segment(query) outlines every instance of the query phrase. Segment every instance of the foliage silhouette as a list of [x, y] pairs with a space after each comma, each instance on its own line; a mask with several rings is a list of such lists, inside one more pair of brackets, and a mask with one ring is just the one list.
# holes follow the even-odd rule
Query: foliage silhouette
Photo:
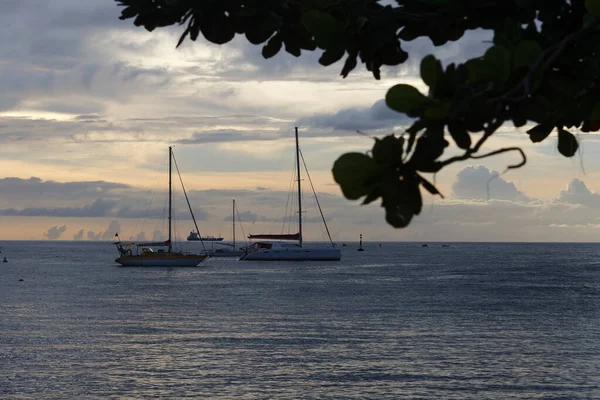
[[[381, 5], [378, 0], [115, 0], [123, 7], [121, 19], [134, 18], [134, 24], [152, 31], [156, 28], [179, 24], [185, 27], [177, 46], [189, 37], [193, 42], [202, 34], [205, 39], [216, 44], [228, 43], [237, 34], [244, 35], [251, 44], [262, 45], [262, 56], [269, 59], [282, 50], [298, 57], [302, 51], [323, 50], [318, 62], [325, 67], [345, 58], [341, 72], [344, 78], [361, 63], [379, 80], [382, 65], [396, 66], [405, 62], [409, 55], [402, 47], [402, 43], [420, 37], [429, 38], [436, 47], [461, 38], [469, 30], [493, 30], [493, 42], [482, 56], [443, 66], [432, 54], [422, 58], [419, 74], [430, 90], [425, 94], [410, 85], [398, 84], [389, 89], [385, 99], [388, 107], [415, 120], [399, 137], [393, 134], [376, 140], [373, 147], [368, 153], [348, 153], [339, 157], [332, 168], [333, 176], [347, 199], [356, 200], [364, 197], [363, 205], [380, 199], [386, 213], [386, 221], [394, 227], [405, 227], [422, 209], [421, 187], [433, 194], [442, 195], [422, 174], [437, 172], [451, 163], [514, 151], [520, 153], [521, 161], [507, 168], [518, 168], [526, 163], [525, 153], [518, 147], [501, 148], [481, 155], [483, 144], [503, 125], [510, 122], [516, 127], [534, 124], [527, 132], [532, 142], [541, 142], [556, 131], [559, 152], [567, 158], [577, 153], [578, 141], [570, 130], [588, 132], [600, 130], [600, 0], [395, 0], [395, 5]], [[463, 153], [458, 156], [441, 159], [448, 145], [448, 136]]]

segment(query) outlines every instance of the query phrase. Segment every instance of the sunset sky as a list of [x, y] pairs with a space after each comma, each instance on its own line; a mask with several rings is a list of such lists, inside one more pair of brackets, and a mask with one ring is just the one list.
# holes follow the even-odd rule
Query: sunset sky
[[[558, 154], [556, 134], [541, 144], [531, 144], [525, 131], [507, 124], [487, 145], [488, 151], [507, 145], [521, 145], [529, 158], [526, 167], [503, 174], [506, 166], [519, 160], [513, 153], [489, 159], [453, 164], [433, 178], [446, 198], [426, 196], [423, 212], [404, 230], [388, 227], [378, 201], [367, 206], [344, 199], [330, 172], [334, 161], [342, 152], [370, 150], [374, 137], [405, 130], [410, 121], [384, 106], [386, 89], [397, 83], [411, 83], [426, 92], [417, 72], [421, 57], [434, 52], [445, 64], [482, 54], [491, 40], [487, 32], [475, 32], [443, 48], [434, 48], [427, 39], [405, 44], [412, 58], [404, 66], [384, 69], [380, 82], [361, 66], [344, 79], [340, 76], [341, 62], [324, 69], [317, 63], [320, 51], [295, 58], [284, 52], [265, 62], [260, 49], [239, 38], [221, 47], [199, 39], [174, 49], [182, 29], [178, 27], [148, 32], [118, 18], [121, 10], [112, 0], [4, 0], [0, 2], [0, 162], [0, 240], [112, 240], [118, 231], [122, 238], [156, 237], [167, 233], [158, 223], [166, 200], [168, 146], [172, 146], [202, 234], [231, 237], [231, 202], [235, 198], [242, 222], [238, 236], [261, 232], [280, 233], [286, 210], [294, 162], [294, 126], [299, 126], [301, 147], [334, 241], [357, 240], [360, 232], [369, 241], [596, 241], [600, 236], [600, 147], [597, 135], [578, 133], [582, 151], [570, 160]], [[323, 233], [306, 178], [306, 239], [322, 240]], [[177, 235], [184, 237], [194, 226], [186, 214], [184, 200], [177, 199]]]

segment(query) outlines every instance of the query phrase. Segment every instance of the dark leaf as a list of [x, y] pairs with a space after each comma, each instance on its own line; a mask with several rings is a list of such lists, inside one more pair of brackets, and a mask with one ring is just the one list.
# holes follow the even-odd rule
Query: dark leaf
[[513, 58], [513, 62], [514, 68], [524, 67], [528, 67], [532, 65], [540, 55], [542, 51], [542, 47], [540, 45], [537, 41], [529, 40], [524, 41], [520, 42], [515, 50]]
[[284, 45], [286, 52], [298, 58], [301, 54], [301, 49], [296, 39], [292, 36], [293, 37], [287, 37], [284, 41]]
[[135, 17], [140, 11], [139, 7], [135, 6], [128, 6], [121, 11], [121, 15], [119, 19], [123, 20]]
[[409, 162], [417, 171], [428, 172], [437, 172], [440, 168], [440, 164], [434, 161], [441, 156], [448, 145], [448, 142], [443, 137], [443, 126], [441, 135], [438, 134], [437, 129], [435, 130], [430, 126], [424, 135], [419, 138], [414, 152]]
[[378, 185], [376, 187], [375, 185], [367, 195], [362, 203], [362, 205], [367, 205], [381, 197], [381, 191]]
[[527, 133], [529, 134], [531, 141], [535, 143], [540, 142], [547, 138], [554, 128], [553, 124], [540, 124], [528, 130]]
[[407, 146], [406, 153], [408, 154], [411, 152], [415, 142], [417, 134], [422, 130], [427, 128], [427, 124], [426, 120], [420, 119], [413, 123], [413, 125], [406, 130], [409, 134], [409, 138], [407, 142]]
[[514, 126], [518, 128], [524, 126], [527, 122], [527, 116], [524, 111], [524, 107], [519, 106], [521, 105], [516, 104], [511, 107], [510, 111], [510, 115], [513, 122]]
[[346, 153], [339, 157], [335, 162], [332, 171], [335, 180], [340, 186], [345, 197], [351, 200], [356, 200], [363, 196], [367, 195], [370, 191], [370, 187], [376, 183], [376, 177], [379, 169], [372, 158], [362, 153]]
[[581, 131], [584, 132], [596, 132], [600, 130], [600, 120], [585, 120], [582, 125], [581, 127]]
[[443, 101], [435, 102], [429, 102], [429, 103], [424, 112], [424, 117], [435, 120], [441, 120], [446, 118], [450, 112], [452, 107], [452, 102], [448, 100]]
[[191, 28], [191, 24], [188, 25], [188, 26], [180, 37], [176, 46], [177, 49], [183, 42], [185, 38], [190, 32]]
[[420, 92], [420, 91], [412, 86], [404, 84], [397, 84], [388, 90], [385, 100], [389, 108], [402, 113], [407, 113], [424, 105], [429, 99]]
[[317, 46], [323, 49], [330, 49], [343, 47], [344, 31], [344, 27], [343, 23], [334, 18], [332, 15], [322, 11], [316, 10], [311, 10], [302, 15], [301, 22], [312, 35], [314, 35]]
[[505, 47], [501, 46], [494, 45], [487, 50], [484, 56], [484, 61], [486, 61], [488, 66], [492, 68], [495, 80], [500, 83], [504, 83], [509, 77], [511, 73], [511, 51]]
[[[223, 44], [233, 40], [235, 33], [231, 20], [223, 15], [224, 16], [210, 18], [206, 16], [200, 19], [199, 24], [200, 30], [206, 39], [211, 42], [217, 44]], [[196, 34], [192, 28], [191, 35], [191, 39], [195, 40]]]
[[453, 139], [458, 147], [465, 150], [470, 148], [471, 144], [471, 138], [463, 122], [457, 120], [453, 120], [448, 123], [448, 130]]
[[600, 103], [596, 103], [593, 107], [591, 112], [588, 116], [588, 119], [593, 120], [600, 120]]
[[493, 67], [487, 62], [482, 59], [471, 59], [466, 62], [466, 67], [468, 71], [468, 78], [469, 82], [475, 84], [481, 82], [487, 81], [493, 78], [494, 74]]
[[407, 226], [410, 222], [414, 214], [419, 214], [422, 208], [422, 200], [416, 177], [413, 175], [399, 177], [394, 174], [389, 173], [383, 178], [382, 185], [382, 206], [386, 211], [386, 221], [391, 225], [397, 228], [402, 228]]
[[563, 128], [559, 126], [558, 135], [558, 149], [561, 154], [566, 157], [571, 157], [577, 152], [578, 148], [578, 144], [577, 140], [574, 135], [569, 132]]
[[417, 174], [418, 180], [419, 178], [420, 183], [430, 194], [434, 195], [438, 195], [443, 198], [445, 198], [444, 197], [434, 185], [421, 176]]
[[357, 66], [357, 56], [355, 55], [348, 55], [345, 62], [341, 72], [341, 74], [345, 79], [351, 71]]
[[434, 55], [428, 55], [421, 60], [420, 71], [421, 77], [425, 83], [430, 87], [434, 87], [439, 77], [438, 72], [438, 62]]
[[328, 66], [338, 61], [345, 55], [345, 50], [342, 46], [337, 48], [332, 48], [325, 50], [319, 59], [319, 63], [324, 66]]
[[258, 25], [256, 26], [252, 25], [246, 29], [245, 35], [248, 41], [252, 44], [258, 45], [263, 43], [269, 39], [273, 34], [275, 30], [274, 28], [271, 28], [265, 25]]
[[276, 34], [270, 38], [266, 45], [262, 48], [262, 56], [266, 59], [270, 58], [276, 55], [280, 50], [282, 46], [282, 38], [280, 34]]
[[596, 17], [600, 17], [600, 1], [598, 0], [585, 0], [585, 6], [589, 13], [592, 15]]
[[393, 135], [386, 136], [382, 139], [375, 138], [375, 143], [372, 149], [372, 155], [375, 162], [384, 167], [396, 167], [402, 165], [404, 140], [402, 137], [397, 137]]

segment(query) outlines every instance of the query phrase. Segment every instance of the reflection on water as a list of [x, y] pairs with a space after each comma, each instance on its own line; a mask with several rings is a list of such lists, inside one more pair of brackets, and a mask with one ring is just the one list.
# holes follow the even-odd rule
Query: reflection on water
[[3, 246], [11, 261], [0, 270], [0, 398], [21, 399], [114, 398], [307, 399], [503, 399], [512, 398], [585, 399], [600, 398], [599, 267], [597, 263], [598, 245], [566, 245], [454, 244], [449, 248], [403, 244], [365, 247], [365, 253], [346, 247], [341, 263], [245, 263], [230, 259], [211, 259], [201, 268], [120, 268], [115, 265], [108, 245], [101, 243], [9, 242]]

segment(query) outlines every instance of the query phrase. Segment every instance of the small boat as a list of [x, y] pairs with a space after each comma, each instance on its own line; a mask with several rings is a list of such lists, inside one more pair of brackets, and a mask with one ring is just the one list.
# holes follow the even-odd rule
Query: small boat
[[358, 251], [364, 251], [362, 239], [362, 234], [360, 234], [359, 246], [357, 250]]
[[205, 236], [201, 237], [197, 232], [191, 231], [188, 237], [187, 236], [187, 241], [206, 241], [210, 242], [217, 241], [223, 241], [223, 238], [221, 237], [209, 236]]
[[7, 263], [8, 261], [6, 257], [4, 257], [3, 260], [4, 263]]
[[[160, 266], [195, 267], [210, 256], [207, 252], [197, 254], [180, 251], [174, 251], [172, 243], [172, 163], [174, 156], [171, 146], [169, 149], [169, 173], [168, 236], [168, 240], [160, 242], [146, 242], [142, 243], [126, 242], [122, 242], [119, 237], [118, 232], [115, 236], [120, 239], [112, 244], [115, 244], [119, 253], [119, 257], [114, 261], [124, 266], [134, 266], [151, 267]], [[189, 210], [195, 223], [195, 219], [190, 205]], [[187, 201], [187, 195], [183, 187], [183, 191]]]
[[301, 155], [298, 136], [298, 127], [295, 128], [296, 157], [297, 196], [298, 206], [298, 233], [290, 234], [263, 234], [249, 235], [248, 239], [265, 239], [269, 241], [258, 241], [244, 249], [244, 253], [239, 260], [266, 261], [337, 261], [341, 260], [341, 251], [334, 244], [331, 240], [327, 226], [313, 188], [313, 192], [326, 230], [329, 236], [330, 243], [330, 247], [311, 247], [303, 245], [302, 228], [302, 204], [300, 168], [300, 161]]

